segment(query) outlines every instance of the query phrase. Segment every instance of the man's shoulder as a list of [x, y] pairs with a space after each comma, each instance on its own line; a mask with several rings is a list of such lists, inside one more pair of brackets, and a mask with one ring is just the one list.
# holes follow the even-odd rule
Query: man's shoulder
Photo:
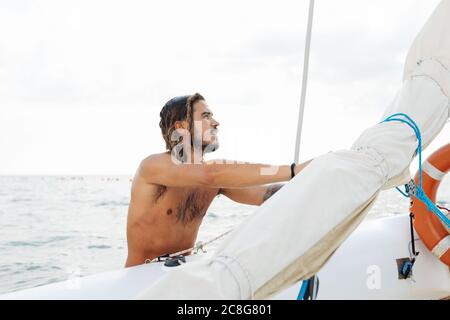
[[171, 158], [170, 153], [166, 152], [164, 152], [160, 153], [152, 154], [148, 156], [141, 161], [141, 165], [148, 165], [158, 163], [163, 163], [169, 161], [170, 161]]
[[158, 153], [156, 154], [152, 154], [148, 156], [142, 160], [141, 161], [138, 168], [138, 173], [142, 176], [147, 176], [151, 175], [156, 171], [160, 171], [165, 169], [171, 158], [169, 153]]

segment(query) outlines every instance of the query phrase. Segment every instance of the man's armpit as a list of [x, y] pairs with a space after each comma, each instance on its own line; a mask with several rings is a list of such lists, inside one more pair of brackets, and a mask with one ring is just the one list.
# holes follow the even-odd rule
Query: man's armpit
[[263, 197], [263, 201], [265, 201], [270, 198], [270, 197], [281, 189], [284, 185], [285, 184], [272, 184], [268, 186], [266, 191]]

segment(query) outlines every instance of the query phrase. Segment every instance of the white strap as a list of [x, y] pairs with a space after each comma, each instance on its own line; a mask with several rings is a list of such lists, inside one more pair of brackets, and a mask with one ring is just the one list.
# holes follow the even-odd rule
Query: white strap
[[441, 171], [427, 161], [423, 163], [422, 168], [429, 176], [435, 180], [440, 181], [443, 179], [446, 174], [446, 173]]
[[441, 240], [432, 250], [432, 252], [436, 257], [441, 258], [450, 248], [450, 235], [448, 235], [442, 239]]

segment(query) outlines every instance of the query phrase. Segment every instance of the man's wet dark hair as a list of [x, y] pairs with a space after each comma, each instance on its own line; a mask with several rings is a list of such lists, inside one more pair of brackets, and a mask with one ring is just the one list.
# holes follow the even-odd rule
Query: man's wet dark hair
[[201, 100], [205, 100], [203, 96], [198, 93], [194, 93], [196, 94], [176, 97], [168, 101], [163, 107], [160, 113], [160, 121], [159, 125], [161, 129], [161, 132], [166, 144], [166, 149], [170, 151], [182, 140], [175, 141], [171, 141], [171, 136], [175, 129], [174, 125], [176, 121], [187, 121], [189, 125], [188, 131], [191, 132], [193, 125], [193, 107], [195, 103]]

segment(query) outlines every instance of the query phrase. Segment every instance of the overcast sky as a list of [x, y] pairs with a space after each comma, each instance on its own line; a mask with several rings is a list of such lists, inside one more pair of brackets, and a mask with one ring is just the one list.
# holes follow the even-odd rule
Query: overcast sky
[[[0, 0], [0, 174], [133, 174], [141, 159], [150, 154], [165, 151], [158, 124], [160, 108], [173, 96], [199, 92], [204, 95], [220, 124], [220, 150], [210, 155], [206, 159], [222, 158], [276, 164], [289, 164], [293, 160], [300, 91], [308, 1], [121, 1], [36, 1]], [[409, 45], [438, 2], [434, 0], [397, 0], [393, 1], [345, 0], [316, 0], [311, 52], [310, 71], [301, 154], [302, 161], [326, 152], [349, 147], [363, 129], [378, 122], [383, 111], [401, 85], [403, 62]], [[429, 148], [429, 152], [448, 142], [450, 131], [449, 124]]]

